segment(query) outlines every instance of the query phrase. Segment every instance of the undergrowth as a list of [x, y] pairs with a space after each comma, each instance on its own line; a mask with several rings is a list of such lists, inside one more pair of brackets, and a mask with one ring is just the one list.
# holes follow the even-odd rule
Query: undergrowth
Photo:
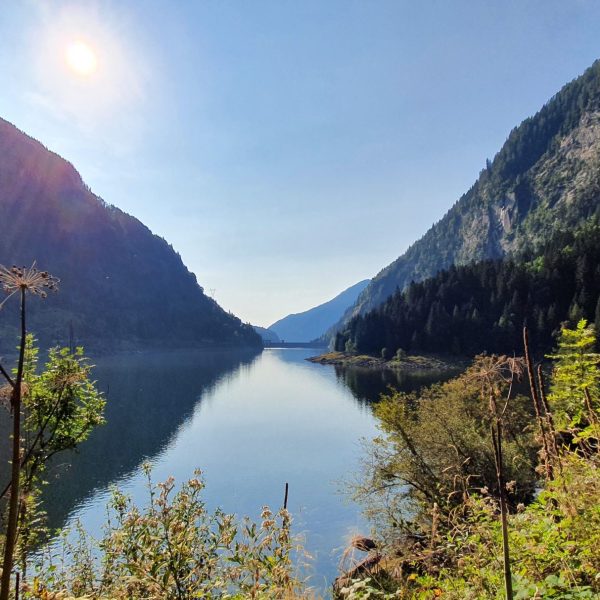
[[[376, 440], [371, 452], [366, 478], [357, 493], [377, 518], [381, 559], [375, 568], [356, 579], [339, 579], [338, 595], [350, 600], [365, 598], [423, 600], [440, 597], [455, 600], [577, 598], [600, 598], [600, 463], [599, 440], [600, 392], [599, 355], [593, 352], [595, 341], [594, 330], [582, 320], [575, 329], [562, 329], [547, 396], [542, 368], [538, 369], [536, 378], [527, 351], [526, 358], [534, 407], [527, 413], [522, 399], [510, 396], [514, 380], [499, 386], [507, 393], [501, 433], [506, 451], [499, 470], [510, 474], [504, 489], [498, 489], [486, 436], [490, 419], [483, 408], [488, 394], [483, 385], [478, 399], [476, 395], [478, 362], [493, 360], [502, 363], [502, 357], [478, 357], [471, 369], [451, 382], [430, 388], [417, 396], [394, 393], [383, 399], [378, 411], [385, 435]], [[502, 490], [509, 501], [510, 512], [506, 519], [506, 555], [503, 551], [503, 534], [500, 514]], [[537, 483], [532, 491], [532, 471], [537, 471]]]

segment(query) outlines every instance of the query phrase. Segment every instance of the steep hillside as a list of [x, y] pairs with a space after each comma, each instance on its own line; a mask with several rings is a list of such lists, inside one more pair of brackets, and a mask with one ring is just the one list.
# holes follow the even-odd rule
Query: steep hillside
[[554, 230], [576, 228], [592, 216], [600, 214], [600, 61], [596, 61], [583, 75], [565, 86], [535, 115], [513, 130], [493, 161], [489, 161], [472, 188], [460, 198], [442, 219], [395, 261], [380, 272], [344, 316], [344, 321], [359, 313], [364, 313], [380, 304], [398, 288], [403, 289], [412, 281], [422, 280], [451, 265], [490, 258], [499, 258], [516, 251], [537, 245], [548, 239]]
[[369, 280], [363, 280], [342, 292], [331, 300], [316, 307], [300, 313], [289, 315], [271, 325], [269, 329], [274, 331], [282, 340], [290, 342], [309, 342], [320, 337], [333, 325], [339, 320], [347, 309], [353, 305], [361, 291], [368, 285]]
[[393, 355], [399, 350], [415, 354], [432, 352], [473, 356], [482, 352], [509, 354], [521, 351], [523, 325], [527, 324], [533, 349], [542, 354], [550, 352], [555, 344], [555, 336], [565, 321], [574, 327], [583, 317], [600, 328], [600, 225], [591, 223], [575, 232], [561, 232], [554, 235], [538, 256], [517, 256], [500, 260], [488, 260], [443, 270], [433, 277], [417, 283], [411, 283], [406, 290], [396, 292], [377, 308], [352, 318], [342, 331], [336, 333], [334, 346], [337, 351], [352, 350], [360, 354]]
[[[0, 264], [30, 266], [35, 260], [40, 268], [47, 270], [61, 280], [59, 293], [51, 295], [46, 301], [31, 301], [30, 326], [44, 344], [73, 340], [85, 344], [90, 349], [140, 348], [151, 345], [177, 347], [207, 345], [261, 346], [261, 340], [251, 327], [223, 310], [207, 296], [171, 246], [136, 219], [107, 204], [91, 192], [72, 165], [0, 118], [0, 221], [2, 228], [0, 239]], [[4, 353], [15, 346], [13, 310], [7, 305], [0, 315], [0, 348]]]
[[260, 335], [264, 342], [279, 342], [280, 340], [279, 336], [273, 331], [269, 329], [258, 326], [253, 326], [254, 330]]

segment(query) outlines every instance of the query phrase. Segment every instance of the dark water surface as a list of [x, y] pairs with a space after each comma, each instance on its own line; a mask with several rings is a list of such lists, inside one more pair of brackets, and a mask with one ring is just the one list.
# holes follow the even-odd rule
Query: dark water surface
[[258, 518], [262, 506], [281, 507], [285, 482], [290, 482], [289, 508], [293, 515], [295, 531], [304, 535], [306, 548], [313, 557], [311, 583], [322, 590], [335, 577], [341, 554], [351, 534], [369, 532], [358, 507], [340, 492], [342, 480], [350, 480], [358, 470], [362, 451], [360, 441], [378, 434], [370, 405], [389, 384], [409, 390], [439, 378], [438, 374], [400, 379], [387, 372], [348, 370], [306, 362], [305, 358], [319, 352], [311, 349], [268, 349], [259, 354], [232, 352], [198, 352], [121, 356], [97, 360], [94, 375], [107, 398], [106, 425], [97, 430], [78, 453], [53, 466], [45, 499], [51, 527], [59, 527], [79, 519], [85, 528], [97, 536], [106, 515], [105, 508], [111, 484], [122, 488], [143, 505], [147, 499], [140, 464], [146, 460], [152, 462], [155, 482], [172, 475], [179, 481], [188, 479], [196, 468], [202, 468], [206, 482], [205, 498], [209, 507], [221, 506], [225, 511]]

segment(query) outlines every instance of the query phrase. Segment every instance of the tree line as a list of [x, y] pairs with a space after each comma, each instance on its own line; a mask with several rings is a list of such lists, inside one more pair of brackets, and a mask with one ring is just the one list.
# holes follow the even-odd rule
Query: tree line
[[557, 233], [542, 247], [511, 259], [482, 261], [462, 266], [453, 266], [422, 282], [413, 282], [404, 290], [398, 290], [379, 307], [364, 315], [355, 316], [334, 338], [335, 350], [390, 355], [399, 352], [433, 352], [460, 355], [474, 355], [481, 352], [511, 353], [520, 347], [521, 331], [524, 324], [528, 326], [536, 349], [549, 350], [563, 322], [576, 323], [583, 317], [600, 326], [600, 226], [595, 222], [576, 232], [568, 231]]

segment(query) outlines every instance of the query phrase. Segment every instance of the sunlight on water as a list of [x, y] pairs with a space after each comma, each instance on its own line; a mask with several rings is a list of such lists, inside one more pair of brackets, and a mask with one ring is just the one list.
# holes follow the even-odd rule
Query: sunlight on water
[[187, 355], [165, 365], [162, 357], [136, 357], [99, 361], [97, 372], [100, 388], [108, 392], [108, 424], [74, 457], [71, 469], [58, 468], [60, 479], [48, 495], [49, 514], [54, 526], [80, 519], [84, 527], [98, 536], [103, 520], [111, 483], [125, 489], [138, 503], [145, 503], [145, 481], [139, 465], [146, 458], [153, 463], [155, 481], [173, 475], [179, 482], [190, 477], [196, 467], [203, 470], [207, 486], [204, 496], [209, 507], [221, 506], [225, 511], [257, 518], [263, 505], [282, 506], [285, 481], [290, 483], [289, 508], [293, 514], [295, 531], [303, 536], [308, 553], [314, 557], [311, 568], [313, 584], [322, 588], [335, 577], [341, 553], [351, 534], [369, 531], [357, 507], [340, 492], [343, 482], [357, 471], [361, 453], [360, 438], [372, 438], [376, 432], [375, 421], [367, 404], [357, 400], [331, 367], [311, 364], [304, 359], [316, 351], [304, 349], [267, 350], [257, 357]]

